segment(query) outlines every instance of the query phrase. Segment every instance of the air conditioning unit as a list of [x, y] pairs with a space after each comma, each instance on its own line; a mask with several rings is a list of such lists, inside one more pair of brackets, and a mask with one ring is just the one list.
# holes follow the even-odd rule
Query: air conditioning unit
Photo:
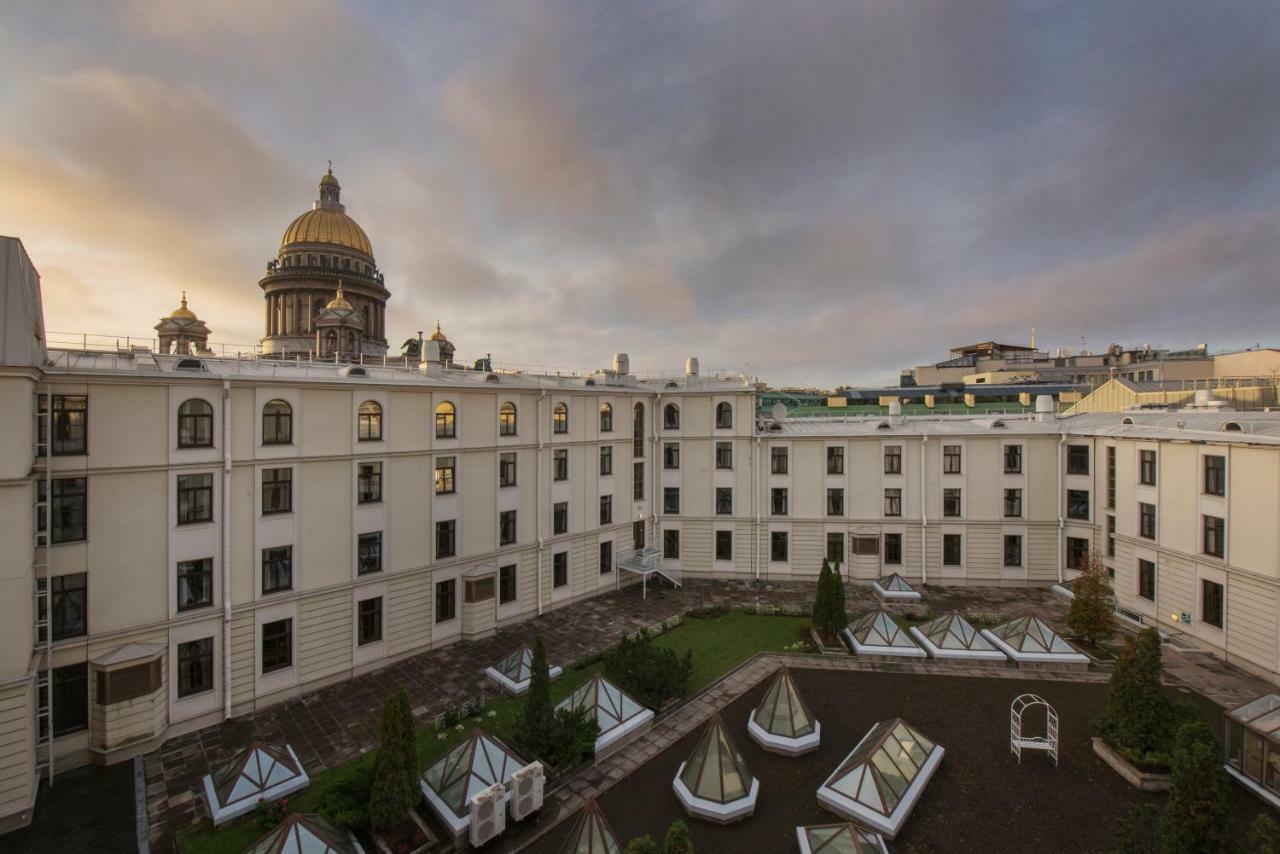
[[505, 830], [506, 814], [504, 801], [507, 792], [500, 782], [477, 793], [471, 798], [469, 806], [470, 822], [469, 837], [472, 847], [480, 847], [497, 837]]
[[534, 762], [513, 773], [511, 779], [512, 795], [510, 803], [511, 814], [514, 821], [521, 821], [541, 808], [544, 800], [545, 774], [543, 766], [538, 762]]

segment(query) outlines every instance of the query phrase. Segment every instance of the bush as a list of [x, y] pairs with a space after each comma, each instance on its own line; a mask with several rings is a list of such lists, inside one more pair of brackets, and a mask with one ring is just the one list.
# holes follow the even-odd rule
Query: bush
[[552, 745], [552, 732], [554, 725], [554, 714], [549, 691], [549, 673], [544, 643], [540, 635], [535, 640], [532, 653], [530, 685], [514, 729], [513, 737], [517, 744], [533, 755], [546, 757]]
[[558, 769], [571, 768], [594, 756], [595, 741], [599, 734], [599, 725], [587, 708], [570, 709], [564, 708], [556, 711], [552, 723], [549, 740], [541, 757]]
[[354, 761], [341, 764], [312, 784], [309, 794], [315, 806], [316, 811], [338, 827], [349, 830], [369, 826], [369, 811], [373, 780], [373, 764], [367, 756]]
[[676, 820], [669, 826], [662, 848], [662, 854], [694, 854], [694, 847], [687, 824], [682, 820]]
[[1081, 575], [1077, 577], [1074, 587], [1074, 597], [1071, 602], [1067, 617], [1068, 628], [1072, 634], [1093, 646], [1115, 634], [1112, 619], [1113, 604], [1105, 578], [1106, 569], [1096, 555], [1091, 555]]
[[416, 743], [416, 726], [407, 692], [401, 686], [393, 696], [396, 722], [399, 731], [398, 736], [403, 754], [403, 767], [406, 773], [408, 788], [416, 795], [419, 790], [419, 770]]
[[1148, 770], [1164, 770], [1170, 766], [1174, 737], [1180, 725], [1196, 717], [1195, 712], [1184, 704], [1175, 703], [1165, 691], [1161, 681], [1161, 641], [1155, 629], [1147, 628], [1128, 640], [1124, 648], [1117, 656], [1109, 684], [1108, 701], [1097, 727], [1104, 740], [1136, 766]]
[[631, 839], [627, 845], [624, 854], [660, 854], [660, 850], [658, 846], [650, 836], [647, 834], [640, 837]]
[[605, 675], [644, 706], [658, 710], [670, 699], [682, 697], [687, 693], [693, 669], [692, 651], [687, 651], [683, 657], [668, 649], [654, 646], [645, 631], [635, 640], [625, 637], [604, 656]]
[[1112, 854], [1160, 854], [1158, 841], [1159, 833], [1160, 811], [1155, 804], [1145, 804], [1132, 808], [1116, 822], [1113, 832]]
[[824, 558], [816, 588], [813, 609], [812, 622], [815, 629], [824, 634], [835, 634], [846, 626], [847, 620], [844, 608], [844, 592], [842, 576], [830, 566], [828, 561]]
[[1205, 852], [1230, 852], [1234, 850], [1230, 791], [1228, 779], [1221, 766], [1221, 752], [1212, 730], [1203, 720], [1195, 720], [1182, 725], [1177, 732], [1171, 765], [1172, 777], [1170, 793], [1160, 823], [1161, 854], [1201, 854]]
[[374, 762], [372, 784], [369, 803], [369, 824], [376, 830], [393, 830], [405, 822], [409, 812], [416, 800], [416, 791], [407, 772], [402, 720], [397, 703], [397, 695], [391, 695], [385, 702], [379, 730], [379, 744]]
[[1280, 824], [1267, 813], [1260, 813], [1251, 824], [1250, 831], [1250, 838], [1255, 847], [1255, 854], [1280, 854]]
[[832, 631], [838, 631], [844, 628], [849, 622], [845, 607], [845, 588], [843, 576], [838, 561], [831, 571], [831, 590], [829, 607], [830, 611], [829, 620], [835, 627]]

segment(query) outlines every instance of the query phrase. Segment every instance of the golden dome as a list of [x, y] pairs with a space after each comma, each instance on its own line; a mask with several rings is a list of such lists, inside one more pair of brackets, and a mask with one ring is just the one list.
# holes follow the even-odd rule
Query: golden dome
[[183, 290], [180, 306], [171, 313], [170, 317], [175, 318], [195, 320], [197, 315], [188, 308], [185, 290]]
[[369, 239], [361, 227], [344, 212], [332, 209], [318, 208], [304, 213], [296, 218], [285, 231], [281, 244], [281, 252], [293, 244], [326, 244], [338, 246], [359, 252], [372, 258], [373, 254]]
[[334, 298], [328, 302], [325, 309], [332, 310], [338, 309], [350, 311], [353, 310], [352, 305], [344, 298], [342, 288], [341, 282], [339, 282], [337, 288]]
[[440, 341], [447, 341], [446, 336], [442, 333], [440, 323], [441, 322], [437, 321], [436, 329], [432, 335], [431, 335], [429, 340]]

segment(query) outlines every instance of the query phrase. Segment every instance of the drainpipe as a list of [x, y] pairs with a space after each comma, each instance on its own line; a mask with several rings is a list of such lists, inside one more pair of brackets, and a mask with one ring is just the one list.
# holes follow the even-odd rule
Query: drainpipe
[[544, 539], [542, 535], [541, 512], [543, 451], [544, 446], [543, 433], [543, 414], [546, 392], [539, 377], [538, 384], [540, 392], [536, 413], [536, 433], [537, 443], [535, 475], [535, 529], [537, 536], [537, 569], [536, 576], [537, 616], [543, 616], [543, 595], [542, 590]]
[[1058, 448], [1056, 481], [1057, 485], [1057, 568], [1058, 584], [1064, 584], [1064, 526], [1065, 522], [1063, 505], [1065, 485], [1064, 480], [1064, 469], [1065, 465], [1064, 450], [1068, 434], [1062, 431]]
[[222, 566], [223, 630], [223, 670], [224, 720], [232, 718], [231, 663], [231, 631], [232, 611], [230, 574], [231, 540], [231, 485], [232, 463], [231, 436], [231, 400], [230, 379], [224, 379], [222, 401], [223, 425], [222, 436], [223, 450], [222, 507], [221, 523], [222, 543], [221, 562]]
[[[650, 458], [653, 484], [650, 502], [650, 517], [655, 549], [662, 549], [661, 541], [658, 537], [659, 527], [657, 509], [661, 488], [659, 457], [661, 450], [659, 443], [659, 428], [662, 422], [661, 404], [662, 392], [658, 391], [656, 395], [652, 416], [653, 424], [652, 429]], [[659, 567], [664, 557], [659, 556]]]
[[921, 524], [922, 574], [921, 586], [927, 585], [927, 482], [926, 477], [927, 447], [928, 435], [922, 433], [921, 450], [920, 481]]
[[753, 507], [755, 522], [753, 529], [753, 540], [752, 567], [755, 580], [759, 581], [760, 567], [760, 540], [762, 492], [763, 487], [761, 483], [762, 475], [760, 468], [761, 438], [757, 432], [752, 460], [752, 477], [755, 487], [753, 491]]

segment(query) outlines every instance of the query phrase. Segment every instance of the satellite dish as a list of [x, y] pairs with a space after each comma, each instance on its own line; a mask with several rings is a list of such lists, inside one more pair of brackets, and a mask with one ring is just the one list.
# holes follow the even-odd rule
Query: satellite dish
[[774, 420], [781, 422], [787, 417], [787, 408], [785, 404], [780, 402], [774, 404], [771, 410], [771, 415]]

